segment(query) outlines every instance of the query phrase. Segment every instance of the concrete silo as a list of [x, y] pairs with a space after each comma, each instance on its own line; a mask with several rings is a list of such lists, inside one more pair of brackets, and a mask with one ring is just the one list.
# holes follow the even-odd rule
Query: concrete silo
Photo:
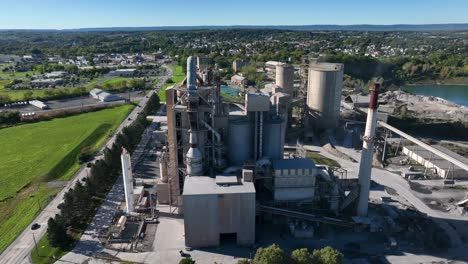
[[228, 150], [228, 158], [231, 165], [236, 166], [240, 166], [244, 164], [244, 162], [253, 158], [253, 127], [251, 123], [247, 120], [239, 120], [231, 121], [229, 125]]
[[316, 128], [327, 129], [334, 129], [338, 124], [340, 113], [340, 109], [341, 95], [343, 83], [343, 75], [344, 65], [337, 63], [316, 63], [314, 64], [310, 64], [308, 78], [307, 103], [310, 114], [313, 119], [313, 123]]
[[284, 119], [275, 119], [271, 120], [266, 124], [264, 138], [265, 136], [263, 147], [263, 156], [268, 157], [274, 160], [283, 159], [284, 153], [284, 146], [286, 127], [286, 123]]
[[296, 97], [296, 94], [294, 90], [294, 67], [288, 64], [280, 64], [276, 66], [276, 82], [275, 80], [276, 85], [284, 89], [284, 92], [292, 96], [292, 97]]

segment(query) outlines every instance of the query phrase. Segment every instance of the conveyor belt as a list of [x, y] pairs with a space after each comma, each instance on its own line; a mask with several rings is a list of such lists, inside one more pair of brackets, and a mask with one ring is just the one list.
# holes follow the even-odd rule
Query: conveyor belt
[[279, 208], [262, 205], [258, 205], [260, 206], [257, 206], [257, 210], [262, 212], [285, 216], [300, 219], [311, 221], [319, 222], [329, 224], [345, 227], [352, 227], [353, 223], [345, 221], [335, 218], [327, 217], [295, 211]]

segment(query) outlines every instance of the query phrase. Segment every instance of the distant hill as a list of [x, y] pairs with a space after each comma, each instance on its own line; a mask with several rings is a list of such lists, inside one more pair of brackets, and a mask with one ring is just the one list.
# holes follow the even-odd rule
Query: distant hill
[[468, 31], [468, 23], [460, 23], [458, 24], [420, 24], [416, 25], [410, 24], [380, 25], [361, 24], [359, 25], [243, 25], [221, 26], [166, 26], [144, 27], [115, 27], [93, 28], [64, 29], [60, 30], [48, 30], [44, 29], [28, 30], [10, 30], [0, 29], [0, 31], [73, 31], [78, 32], [101, 31], [150, 31], [173, 30], [205, 30], [228, 29], [273, 29], [284, 30], [307, 31]]

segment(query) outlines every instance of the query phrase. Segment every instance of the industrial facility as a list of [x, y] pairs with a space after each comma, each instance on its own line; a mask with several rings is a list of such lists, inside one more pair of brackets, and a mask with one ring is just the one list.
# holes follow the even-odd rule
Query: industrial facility
[[[213, 78], [207, 79], [200, 76], [208, 67], [197, 70], [195, 57], [189, 57], [187, 61], [187, 78], [182, 82], [166, 89], [167, 133], [168, 145], [160, 154], [160, 166], [161, 178], [157, 186], [158, 202], [172, 205], [184, 216], [185, 244], [189, 247], [218, 246], [224, 236], [235, 236], [239, 245], [252, 245], [255, 241], [255, 225], [259, 210], [267, 214], [289, 214], [302, 213], [311, 218], [318, 218], [313, 212], [320, 208], [324, 215], [337, 216], [352, 206], [359, 196], [367, 203], [369, 190], [358, 186], [370, 186], [370, 164], [364, 162], [361, 183], [345, 181], [339, 174], [335, 175], [334, 169], [326, 166], [317, 166], [312, 160], [300, 155], [292, 157], [284, 152], [288, 121], [291, 117], [291, 98], [298, 97], [300, 91], [293, 86], [294, 68], [286, 64], [275, 64], [276, 85], [271, 93], [245, 93], [243, 104], [226, 101], [220, 95], [220, 85]], [[309, 95], [306, 99], [311, 113], [307, 118], [319, 129], [325, 130], [336, 127], [338, 123], [343, 70], [343, 64], [317, 63], [309, 68]], [[343, 220], [328, 217], [328, 222], [343, 224]], [[366, 215], [364, 208], [358, 212], [352, 210], [352, 215]], [[365, 147], [372, 151], [372, 145]]]
[[[288, 63], [269, 62], [270, 78], [273, 82], [262, 89], [248, 87], [238, 100], [231, 101], [222, 96], [221, 80], [211, 60], [188, 57], [187, 62], [187, 74], [184, 80], [165, 89], [166, 103], [161, 115], [152, 117], [153, 121], [148, 131], [153, 146], [146, 149], [145, 143], [130, 156], [124, 149], [121, 158], [125, 199], [106, 234], [110, 248], [119, 249], [123, 248], [139, 252], [151, 250], [153, 241], [165, 242], [168, 237], [156, 231], [160, 220], [180, 231], [177, 240], [186, 250], [213, 247], [217, 248], [233, 243], [248, 248], [262, 242], [266, 225], [273, 224], [273, 236], [283, 236], [285, 230], [293, 239], [315, 239], [328, 230], [339, 233], [344, 232], [379, 233], [380, 242], [385, 241], [387, 249], [398, 244], [393, 236], [401, 237], [402, 230], [416, 229], [429, 221], [424, 214], [415, 212], [379, 191], [380, 200], [375, 200], [373, 167], [382, 148], [381, 135], [386, 129], [408, 138], [404, 133], [379, 120], [379, 94], [382, 86], [377, 82], [371, 82], [366, 104], [363, 99], [350, 107], [342, 95], [344, 64], [319, 62], [311, 58], [298, 70]], [[402, 152], [440, 174], [456, 176], [462, 166], [445, 168], [434, 159], [423, 161], [424, 153], [409, 146], [402, 146]], [[315, 148], [356, 164], [341, 167], [339, 163], [320, 163], [320, 159], [311, 158]], [[361, 152], [359, 162], [334, 145], [338, 133], [344, 134], [338, 139], [352, 142], [347, 149]], [[366, 121], [345, 121], [341, 115], [345, 108], [354, 111], [358, 108], [367, 117]], [[149, 170], [145, 177], [136, 176], [134, 165], [140, 162], [142, 153], [151, 157], [152, 166], [147, 164], [140, 168]], [[295, 72], [300, 72], [300, 85], [295, 85]], [[429, 147], [420, 142], [413, 142], [431, 151]], [[309, 135], [315, 143], [306, 145]], [[355, 174], [348, 179], [348, 172]]]

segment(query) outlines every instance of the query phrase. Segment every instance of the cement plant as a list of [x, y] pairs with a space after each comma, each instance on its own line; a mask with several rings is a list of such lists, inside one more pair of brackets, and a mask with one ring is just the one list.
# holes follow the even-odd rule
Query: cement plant
[[[299, 68], [283, 62], [268, 61], [264, 68], [272, 81], [263, 88], [253, 87], [239, 88], [238, 100], [230, 100], [221, 96], [223, 86], [217, 69], [208, 58], [190, 56], [187, 60], [187, 72], [184, 80], [164, 89], [165, 102], [146, 130], [142, 141], [132, 156], [122, 148], [122, 175], [108, 196], [109, 203], [103, 205], [73, 251], [62, 257], [62, 261], [85, 261], [91, 259], [106, 261], [131, 261], [137, 263], [176, 263], [181, 259], [189, 257], [201, 263], [237, 263], [238, 259], [251, 258], [257, 248], [275, 243], [288, 250], [304, 247], [329, 245], [339, 249], [351, 263], [387, 263], [385, 258], [392, 262], [413, 263], [456, 256], [467, 243], [464, 238], [468, 229], [457, 217], [465, 214], [460, 209], [442, 214], [433, 209], [447, 204], [447, 200], [434, 198], [425, 204], [421, 189], [438, 194], [434, 197], [446, 197], [448, 193], [463, 208], [468, 202], [457, 185], [468, 177], [468, 163], [466, 159], [440, 146], [433, 146], [388, 124], [387, 119], [395, 107], [388, 92], [383, 93], [379, 80], [371, 82], [366, 96], [343, 96], [343, 64], [322, 62], [320, 58], [304, 57]], [[428, 252], [448, 249], [436, 257]], [[405, 157], [399, 157], [389, 153], [398, 153], [400, 149]], [[422, 164], [421, 170], [407, 164]], [[415, 181], [429, 176], [431, 180]]]
[[[230, 29], [137, 31], [45, 32], [0, 31], [0, 54], [0, 69], [0, 264], [33, 263], [136, 263], [227, 264], [468, 263], [468, 86], [451, 88], [442, 85], [468, 81], [468, 32], [413, 32], [331, 31], [234, 28]], [[450, 98], [449, 89], [456, 89], [460, 94]], [[423, 93], [431, 87], [438, 93], [431, 95]], [[29, 56], [31, 40], [37, 44]]]

